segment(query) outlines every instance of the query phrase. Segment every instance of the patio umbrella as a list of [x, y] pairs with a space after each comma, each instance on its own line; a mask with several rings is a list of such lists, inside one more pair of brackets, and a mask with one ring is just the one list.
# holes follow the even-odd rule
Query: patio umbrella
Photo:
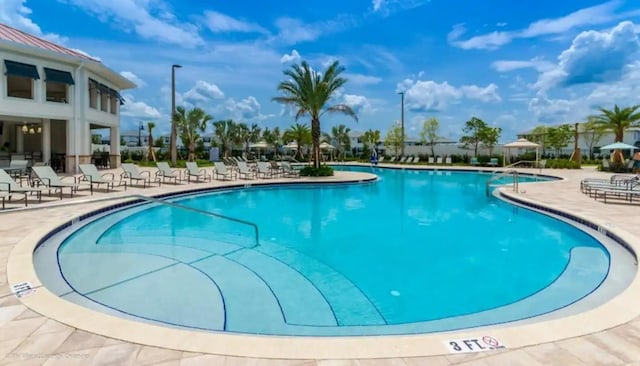
[[539, 149], [540, 145], [523, 138], [520, 138], [513, 142], [503, 145], [503, 167], [506, 162], [506, 151], [514, 148], [517, 149], [536, 148], [536, 166], [538, 166], [539, 156]]
[[261, 141], [249, 145], [250, 148], [261, 149], [265, 149], [270, 147], [270, 146], [266, 141], [262, 140]]
[[332, 145], [326, 142], [322, 142], [320, 145], [320, 149], [333, 150], [336, 148]]
[[294, 141], [293, 141], [283, 146], [284, 149], [297, 150], [298, 148], [298, 144]]
[[600, 147], [600, 150], [632, 150], [640, 149], [638, 147], [620, 142], [617, 142], [610, 144]]

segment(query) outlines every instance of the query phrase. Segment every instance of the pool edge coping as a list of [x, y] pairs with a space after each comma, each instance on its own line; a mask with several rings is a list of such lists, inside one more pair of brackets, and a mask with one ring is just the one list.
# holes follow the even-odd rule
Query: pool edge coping
[[[640, 316], [640, 307], [633, 313], [628, 305], [640, 294], [640, 277], [637, 271], [636, 276], [625, 290], [602, 305], [585, 312], [562, 318], [521, 325], [473, 328], [468, 330], [414, 335], [326, 337], [310, 337], [247, 335], [193, 331], [165, 327], [126, 319], [106, 314], [71, 303], [58, 297], [43, 287], [37, 289], [36, 293], [19, 299], [24, 305], [49, 318], [85, 331], [129, 342], [185, 351], [248, 357], [271, 358], [311, 359], [416, 357], [447, 354], [446, 342], [451, 339], [474, 338], [489, 334], [501, 340], [507, 347], [516, 348], [554, 341], [594, 333], [626, 323]], [[29, 280], [34, 286], [40, 285], [33, 263], [33, 251], [45, 236], [63, 224], [65, 220], [60, 220], [30, 233], [12, 249], [7, 262], [7, 277], [10, 284]], [[617, 227], [613, 232], [626, 242], [634, 253], [639, 252], [636, 244], [639, 239]], [[250, 185], [255, 186], [279, 185], [283, 182], [272, 181]], [[101, 208], [81, 210], [74, 218], [82, 216]], [[218, 188], [238, 187], [238, 183], [230, 182]], [[335, 180], [325, 181], [318, 180], [310, 183], [342, 183]], [[547, 206], [535, 201], [525, 199], [538, 206]], [[172, 194], [183, 194], [191, 190], [183, 190]], [[362, 180], [342, 181], [356, 183]], [[596, 224], [592, 218], [587, 220]], [[505, 189], [499, 188], [502, 194]]]

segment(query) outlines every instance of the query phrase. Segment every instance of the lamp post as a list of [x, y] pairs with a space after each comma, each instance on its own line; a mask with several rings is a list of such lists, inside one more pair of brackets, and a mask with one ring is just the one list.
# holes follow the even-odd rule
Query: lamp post
[[140, 147], [142, 146], [141, 133], [143, 129], [144, 131], [144, 126], [142, 121], [139, 121], [138, 138], [138, 142], [137, 146]]
[[404, 156], [405, 148], [405, 139], [404, 118], [404, 97], [405, 91], [397, 93], [401, 95], [401, 143], [402, 141], [401, 148], [401, 156]]
[[177, 127], [175, 121], [175, 113], [176, 109], [175, 100], [175, 69], [183, 67], [177, 64], [172, 64], [171, 83], [172, 92], [171, 99], [172, 103], [171, 110], [171, 126], [170, 143], [170, 147], [171, 161], [174, 166], [177, 164]]

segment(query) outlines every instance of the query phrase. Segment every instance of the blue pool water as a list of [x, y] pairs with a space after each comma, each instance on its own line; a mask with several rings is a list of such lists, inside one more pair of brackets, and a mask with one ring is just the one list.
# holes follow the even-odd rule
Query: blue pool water
[[235, 189], [173, 199], [175, 203], [255, 223], [259, 229], [259, 243], [252, 226], [177, 208], [152, 204], [140, 205], [98, 218], [70, 234], [57, 249], [58, 265], [65, 282], [47, 284], [66, 299], [119, 314], [177, 326], [206, 330], [289, 335], [339, 335], [394, 334], [440, 331], [507, 322], [535, 316], [567, 306], [592, 292], [606, 277], [609, 267], [609, 253], [593, 237], [561, 221], [485, 196], [485, 183], [490, 176], [478, 173], [375, 169], [381, 180], [364, 184], [321, 186], [284, 186]]

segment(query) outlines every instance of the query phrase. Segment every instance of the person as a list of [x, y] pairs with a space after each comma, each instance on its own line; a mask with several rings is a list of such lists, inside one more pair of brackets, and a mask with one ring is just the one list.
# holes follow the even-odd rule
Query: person
[[4, 143], [0, 149], [0, 151], [5, 152], [9, 152], [10, 150], [10, 141], [9, 143], [8, 141]]

